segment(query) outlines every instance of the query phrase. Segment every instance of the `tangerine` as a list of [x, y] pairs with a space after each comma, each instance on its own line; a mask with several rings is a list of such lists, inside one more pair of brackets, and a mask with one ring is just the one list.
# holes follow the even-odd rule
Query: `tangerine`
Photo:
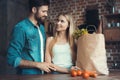
[[77, 70], [77, 76], [81, 76], [82, 75], [82, 71], [81, 70]]
[[77, 71], [75, 70], [71, 70], [71, 75], [72, 77], [76, 77], [77, 75]]
[[95, 73], [90, 76], [96, 78], [97, 77], [97, 73]]
[[86, 71], [84, 71], [82, 75], [84, 77], [82, 78], [88, 79], [89, 77], [89, 73]]

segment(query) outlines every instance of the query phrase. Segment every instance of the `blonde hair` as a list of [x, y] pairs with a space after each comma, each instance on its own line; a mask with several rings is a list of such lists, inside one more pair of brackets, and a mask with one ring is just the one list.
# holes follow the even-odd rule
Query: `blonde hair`
[[[62, 13], [58, 15], [58, 17], [62, 15], [63, 16], [67, 19], [68, 23], [68, 27], [69, 26], [66, 30], [66, 37], [68, 42], [69, 42], [71, 48], [72, 56], [75, 52], [75, 48], [74, 50], [75, 46], [74, 40], [73, 36], [73, 33], [75, 29], [75, 27], [72, 15], [71, 15], [67, 13]], [[51, 56], [53, 56], [52, 53], [52, 49], [57, 40], [58, 32], [55, 32], [54, 38], [51, 43], [50, 48], [49, 46], [50, 50], [49, 48]]]

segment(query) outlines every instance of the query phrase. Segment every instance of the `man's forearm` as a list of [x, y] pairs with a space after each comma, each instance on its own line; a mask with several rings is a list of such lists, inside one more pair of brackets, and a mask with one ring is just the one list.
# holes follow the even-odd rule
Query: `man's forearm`
[[26, 60], [21, 60], [19, 67], [24, 68], [37, 68], [37, 63], [39, 62], [35, 62]]
[[36, 68], [40, 70], [42, 70], [46, 72], [51, 72], [51, 70], [55, 70], [54, 71], [56, 70], [52, 64], [45, 62], [36, 62], [25, 60], [21, 60], [19, 67], [22, 68]]

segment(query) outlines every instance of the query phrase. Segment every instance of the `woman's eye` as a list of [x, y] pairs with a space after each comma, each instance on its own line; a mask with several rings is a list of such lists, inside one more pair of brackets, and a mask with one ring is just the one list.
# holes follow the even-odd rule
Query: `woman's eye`
[[60, 20], [56, 19], [57, 22]]
[[55, 21], [56, 22], [58, 22], [57, 18]]
[[61, 22], [64, 22], [62, 19]]
[[62, 20], [56, 19], [57, 23], [58, 22], [64, 23], [64, 20]]

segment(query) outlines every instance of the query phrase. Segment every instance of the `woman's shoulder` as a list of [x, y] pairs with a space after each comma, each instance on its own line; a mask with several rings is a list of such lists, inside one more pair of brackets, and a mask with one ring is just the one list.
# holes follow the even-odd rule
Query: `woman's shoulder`
[[48, 37], [47, 38], [47, 42], [49, 42], [49, 43], [55, 38], [52, 36]]

